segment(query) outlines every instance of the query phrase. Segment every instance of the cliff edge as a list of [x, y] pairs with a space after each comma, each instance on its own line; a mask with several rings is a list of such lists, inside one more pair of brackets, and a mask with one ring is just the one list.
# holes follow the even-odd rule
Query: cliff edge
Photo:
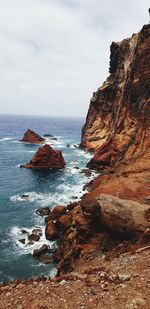
[[81, 147], [95, 152], [94, 156], [88, 164], [89, 168], [100, 170], [116, 167], [122, 163], [128, 163], [132, 162], [150, 150], [150, 70], [149, 66], [150, 60], [150, 54], [149, 50], [150, 42], [150, 24], [143, 26], [141, 31], [130, 38], [117, 43], [113, 42], [111, 45], [110, 66], [109, 70], [110, 74], [108, 78], [98, 90], [92, 96], [85, 124], [82, 131]]

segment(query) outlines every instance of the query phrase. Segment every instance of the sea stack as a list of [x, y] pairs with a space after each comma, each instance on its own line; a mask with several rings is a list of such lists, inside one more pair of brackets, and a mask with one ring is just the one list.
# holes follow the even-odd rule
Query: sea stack
[[23, 138], [19, 141], [28, 143], [37, 144], [41, 144], [45, 142], [45, 139], [43, 138], [39, 135], [33, 131], [29, 129], [24, 133], [24, 134]]
[[64, 168], [66, 163], [65, 162], [63, 157], [61, 151], [57, 150], [55, 150], [47, 144], [41, 147], [40, 147], [33, 157], [31, 161], [24, 165], [19, 166], [21, 167], [31, 169], [41, 169], [39, 170], [46, 169], [60, 169]]

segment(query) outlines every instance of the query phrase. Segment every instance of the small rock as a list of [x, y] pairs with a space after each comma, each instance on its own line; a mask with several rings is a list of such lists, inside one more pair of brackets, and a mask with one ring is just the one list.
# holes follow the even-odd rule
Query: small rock
[[22, 199], [26, 199], [25, 200], [29, 198], [29, 195], [25, 194], [22, 194], [20, 198]]
[[58, 283], [62, 286], [66, 284], [67, 282], [67, 281], [63, 279], [64, 280], [62, 280]]
[[131, 275], [129, 274], [118, 274], [118, 277], [120, 281], [130, 281], [131, 279]]
[[25, 239], [19, 239], [19, 243], [20, 242], [23, 244], [25, 244]]
[[40, 237], [39, 235], [35, 234], [31, 234], [28, 236], [28, 240], [32, 242], [33, 241], [39, 241]]
[[27, 234], [28, 232], [24, 229], [22, 229], [21, 232], [23, 234]]
[[35, 249], [33, 252], [33, 256], [38, 257], [41, 255], [42, 255], [48, 252], [48, 246], [46, 244], [42, 245], [39, 249]]
[[81, 170], [81, 174], [82, 172], [86, 177], [90, 177], [92, 173], [90, 169], [85, 169]]
[[53, 260], [52, 256], [43, 254], [44, 255], [40, 255], [39, 258], [40, 261], [45, 264], [48, 264], [53, 262]]
[[147, 196], [145, 199], [145, 203], [150, 204], [150, 196]]
[[43, 208], [39, 208], [36, 210], [36, 214], [42, 216], [46, 216], [50, 214], [50, 210], [49, 207], [45, 207]]
[[42, 232], [41, 228], [36, 228], [32, 230], [32, 234], [36, 234], [37, 235], [42, 236]]

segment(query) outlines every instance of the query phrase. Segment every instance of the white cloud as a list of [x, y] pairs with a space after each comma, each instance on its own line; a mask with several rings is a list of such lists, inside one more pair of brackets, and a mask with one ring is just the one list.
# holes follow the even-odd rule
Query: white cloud
[[142, 1], [135, 0], [131, 1], [107, 0], [104, 1], [96, 0], [7, 0], [0, 0], [0, 86], [0, 113], [34, 114], [57, 115], [73, 115], [86, 116], [90, 98], [92, 94], [107, 76], [109, 64], [109, 47], [112, 40], [120, 40], [131, 35], [139, 30], [143, 24], [148, 22], [148, 0]]

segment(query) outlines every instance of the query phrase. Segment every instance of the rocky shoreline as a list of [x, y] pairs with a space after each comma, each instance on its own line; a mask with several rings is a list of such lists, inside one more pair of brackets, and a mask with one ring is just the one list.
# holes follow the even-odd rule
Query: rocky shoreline
[[[45, 216], [45, 235], [48, 240], [57, 240], [58, 248], [49, 254], [57, 268], [57, 279], [34, 279], [19, 283], [14, 282], [1, 287], [0, 305], [5, 303], [5, 308], [31, 309], [62, 308], [76, 308], [80, 309], [93, 308], [149, 308], [149, 301], [148, 290], [150, 282], [149, 275], [150, 225], [150, 108], [149, 88], [150, 74], [148, 65], [150, 58], [149, 48], [150, 44], [150, 24], [143, 26], [141, 31], [130, 38], [111, 45], [110, 68], [110, 76], [92, 97], [86, 121], [82, 133], [81, 147], [95, 154], [88, 164], [88, 168], [100, 171], [100, 175], [92, 180], [87, 186], [89, 192], [84, 195], [78, 202], [71, 203], [67, 206], [58, 205], [51, 211], [47, 209], [38, 209], [37, 214]], [[36, 258], [40, 256], [47, 257], [48, 248], [46, 246], [33, 253]], [[29, 299], [24, 296], [27, 292]]]

